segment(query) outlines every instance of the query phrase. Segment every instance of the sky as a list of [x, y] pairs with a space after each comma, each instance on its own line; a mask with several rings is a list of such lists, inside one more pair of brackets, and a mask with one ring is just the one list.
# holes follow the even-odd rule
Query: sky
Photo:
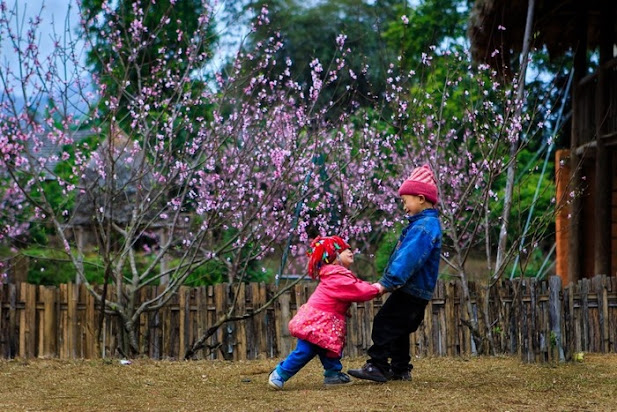
[[[79, 22], [79, 16], [77, 8], [72, 0], [5, 0], [9, 9], [16, 10], [18, 16], [26, 22], [30, 19], [40, 15], [42, 22], [39, 27], [40, 31], [39, 42], [39, 48], [43, 55], [48, 55], [53, 48], [53, 42], [52, 37], [55, 32], [59, 37], [63, 35], [66, 21], [68, 16], [71, 28], [72, 35], [75, 36], [76, 28]], [[2, 39], [0, 54], [0, 63], [15, 65], [17, 61], [10, 45], [6, 39]], [[12, 27], [15, 28], [13, 21]]]
[[[15, 10], [22, 21], [26, 22], [30, 19], [40, 15], [42, 21], [39, 27], [39, 33], [37, 33], [38, 45], [41, 54], [39, 59], [43, 61], [50, 54], [54, 46], [54, 37], [64, 40], [68, 40], [70, 35], [73, 40], [79, 39], [76, 35], [79, 24], [79, 11], [75, 0], [6, 0], [7, 6], [10, 10]], [[225, 44], [221, 43], [218, 53], [211, 62], [210, 70], [215, 71], [221, 67], [226, 58], [233, 53], [223, 51], [235, 48], [234, 38], [229, 39], [229, 28], [223, 27], [217, 27], [219, 33], [227, 39]], [[12, 46], [4, 37], [0, 42], [0, 66], [5, 67], [9, 65], [15, 73], [18, 68], [18, 60]], [[82, 62], [85, 61], [85, 51], [83, 47], [83, 42], [79, 42], [77, 48]], [[215, 13], [215, 17], [219, 22], [219, 15], [224, 3], [230, 0], [219, 0], [218, 4], [219, 8]], [[10, 25], [15, 31], [15, 21]]]
[[[79, 22], [79, 14], [74, 0], [6, 0], [7, 9], [15, 12], [17, 18], [11, 19], [10, 24], [12, 32], [18, 32], [17, 22], [24, 26], [21, 32], [21, 37], [25, 39], [29, 21], [39, 15], [41, 19], [36, 36], [39, 53], [39, 61], [44, 62], [54, 49], [54, 37], [61, 42], [70, 40], [77, 41], [76, 51], [81, 61], [85, 61], [84, 43], [80, 41], [77, 35], [77, 29]], [[6, 72], [7, 65], [14, 74], [19, 72], [19, 61], [12, 45], [3, 31], [0, 41], [0, 70]], [[16, 86], [15, 79], [12, 83], [13, 88], [12, 94], [18, 107], [24, 106], [25, 100], [21, 88]], [[33, 96], [33, 88], [30, 83], [26, 89], [26, 94]], [[73, 68], [72, 64], [67, 64], [66, 70], [70, 74]], [[59, 75], [64, 76], [64, 70]]]

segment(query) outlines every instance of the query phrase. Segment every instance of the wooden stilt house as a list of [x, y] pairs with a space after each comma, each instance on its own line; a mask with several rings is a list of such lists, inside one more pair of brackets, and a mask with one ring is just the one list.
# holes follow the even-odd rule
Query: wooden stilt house
[[[499, 70], [519, 55], [523, 47], [527, 15], [532, 16], [532, 40], [534, 47], [546, 47], [550, 55], [572, 55], [574, 75], [571, 91], [570, 145], [556, 153], [557, 199], [562, 193], [569, 202], [559, 210], [556, 221], [557, 272], [565, 284], [597, 275], [617, 276], [617, 0], [513, 0], [509, 1], [475, 0], [470, 16], [468, 32], [472, 47], [472, 55], [476, 61], [488, 63]], [[592, 72], [591, 60], [598, 62]]]

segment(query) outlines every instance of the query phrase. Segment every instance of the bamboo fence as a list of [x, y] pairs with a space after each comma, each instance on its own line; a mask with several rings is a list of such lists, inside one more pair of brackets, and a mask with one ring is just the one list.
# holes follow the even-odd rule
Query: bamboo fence
[[[528, 362], [569, 360], [575, 352], [614, 352], [617, 335], [617, 278], [598, 276], [562, 288], [560, 279], [556, 276], [547, 281], [522, 280], [504, 281], [489, 290], [477, 284], [470, 284], [472, 315], [482, 329], [491, 331], [495, 341], [494, 353], [516, 354]], [[118, 339], [120, 323], [115, 315], [107, 314], [101, 319], [99, 305], [83, 285], [65, 284], [55, 287], [18, 283], [0, 285], [0, 358], [93, 358], [121, 356]], [[168, 305], [158, 311], [144, 314], [140, 319], [138, 335], [141, 354], [154, 359], [183, 359], [186, 352], [220, 316], [229, 311], [237, 285], [219, 284], [212, 286], [180, 288]], [[196, 358], [238, 360], [283, 357], [293, 349], [295, 341], [287, 329], [288, 322], [313, 291], [316, 284], [307, 282], [296, 285], [282, 295], [267, 309], [245, 320], [224, 324], [206, 342], [206, 347], [197, 353]], [[477, 349], [468, 326], [470, 319], [460, 283], [456, 281], [439, 281], [433, 298], [428, 305], [423, 324], [411, 337], [411, 355], [416, 356], [467, 356], [476, 353]], [[369, 302], [351, 304], [345, 356], [363, 356], [371, 343], [370, 336], [373, 318], [383, 302], [380, 298]], [[250, 313], [262, 306], [277, 292], [274, 285], [259, 283], [242, 284], [238, 291], [235, 315]], [[142, 301], [157, 294], [157, 286], [142, 289], [140, 297]], [[484, 306], [489, 309], [487, 315], [482, 315]]]

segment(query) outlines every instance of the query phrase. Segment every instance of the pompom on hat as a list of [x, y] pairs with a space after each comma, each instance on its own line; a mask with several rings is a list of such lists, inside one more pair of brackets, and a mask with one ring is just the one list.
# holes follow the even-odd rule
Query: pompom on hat
[[333, 236], [325, 237], [319, 236], [312, 241], [307, 254], [309, 256], [308, 269], [308, 273], [311, 278], [316, 279], [319, 275], [320, 268], [325, 264], [329, 264], [333, 263], [341, 252], [350, 248], [348, 243], [338, 236]]
[[401, 185], [398, 192], [400, 196], [405, 195], [423, 195], [427, 200], [433, 204], [438, 204], [438, 191], [435, 178], [433, 173], [428, 164], [425, 165], [415, 168], [407, 179]]

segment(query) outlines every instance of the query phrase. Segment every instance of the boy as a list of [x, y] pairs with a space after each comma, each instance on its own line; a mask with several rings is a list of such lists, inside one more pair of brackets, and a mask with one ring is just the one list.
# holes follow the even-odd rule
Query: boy
[[438, 213], [434, 206], [438, 203], [438, 192], [434, 176], [428, 164], [413, 170], [409, 178], [400, 186], [399, 191], [409, 223], [402, 232], [382, 277], [379, 281], [391, 294], [375, 316], [372, 332], [373, 345], [368, 350], [369, 359], [361, 369], [348, 370], [349, 375], [359, 378], [380, 382], [391, 380], [411, 380], [410, 345], [409, 334], [417, 330], [423, 319], [426, 306], [432, 296], [438, 275], [442, 235]]

